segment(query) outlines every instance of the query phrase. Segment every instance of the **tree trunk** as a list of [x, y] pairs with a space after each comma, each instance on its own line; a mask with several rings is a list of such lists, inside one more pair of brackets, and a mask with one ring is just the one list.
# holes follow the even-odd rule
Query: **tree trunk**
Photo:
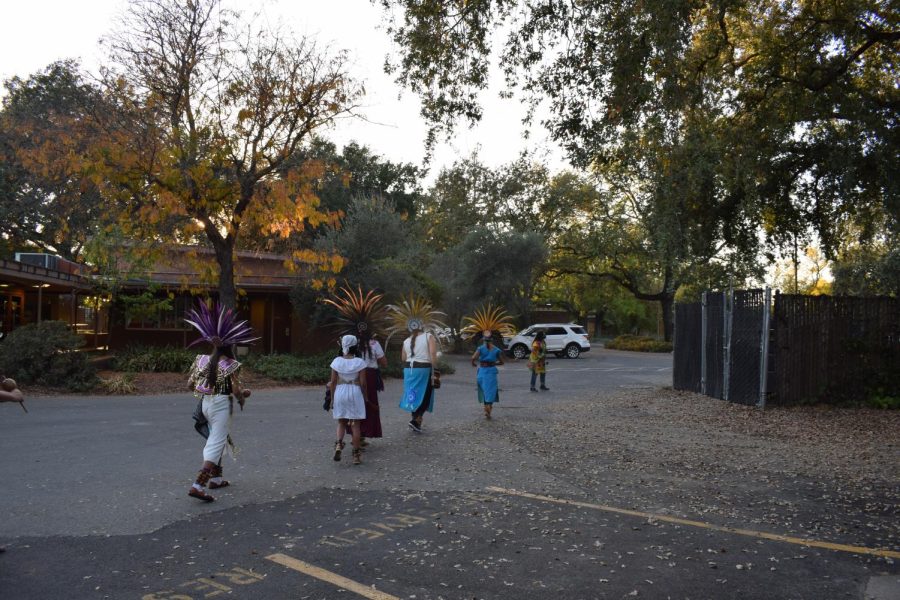
[[598, 338], [602, 337], [603, 333], [603, 329], [602, 325], [604, 317], [606, 313], [605, 308], [599, 308], [594, 311], [595, 326], [594, 333], [594, 337]]
[[236, 303], [237, 295], [235, 283], [234, 263], [233, 242], [229, 243], [228, 239], [214, 244], [216, 257], [217, 262], [220, 270], [218, 287], [220, 304], [230, 309], [236, 308]]
[[659, 301], [661, 306], [663, 323], [664, 337], [665, 341], [670, 342], [673, 340], [674, 326], [674, 293], [665, 293], [665, 292], [660, 295]]

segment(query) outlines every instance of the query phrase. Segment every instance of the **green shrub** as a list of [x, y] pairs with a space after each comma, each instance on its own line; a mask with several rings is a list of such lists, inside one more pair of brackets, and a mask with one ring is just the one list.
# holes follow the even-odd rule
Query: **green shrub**
[[113, 366], [114, 370], [128, 372], [169, 372], [184, 373], [189, 370], [198, 351], [175, 347], [155, 347], [131, 346], [117, 353]]
[[877, 394], [869, 397], [867, 400], [866, 404], [871, 407], [884, 410], [896, 410], [900, 409], [900, 396], [894, 396]]
[[16, 379], [19, 384], [37, 384], [55, 387], [63, 387], [75, 391], [88, 391], [96, 384], [95, 370], [88, 360], [87, 353], [77, 351], [84, 344], [84, 340], [78, 335], [71, 331], [66, 323], [59, 321], [44, 321], [40, 323], [26, 325], [13, 330], [5, 340], [0, 343], [0, 371], [7, 376]]
[[269, 378], [281, 381], [312, 384], [326, 383], [330, 378], [330, 364], [336, 353], [329, 352], [311, 356], [297, 356], [289, 354], [249, 355], [243, 363], [250, 369]]
[[[403, 378], [403, 370], [406, 365], [400, 361], [399, 353], [392, 353], [388, 355], [388, 366], [382, 369], [382, 374], [384, 377], [399, 378]], [[436, 368], [443, 375], [449, 375], [455, 373], [455, 368], [452, 364], [448, 362], [442, 357], [439, 357]]]
[[[327, 352], [310, 356], [296, 356], [288, 354], [250, 355], [244, 363], [248, 368], [264, 376], [281, 381], [312, 384], [319, 384], [328, 382], [330, 378], [330, 365], [337, 353], [331, 352]], [[384, 377], [402, 378], [403, 365], [399, 360], [399, 356], [389, 354], [388, 361], [388, 366], [381, 371]], [[454, 366], [440, 358], [437, 367], [444, 374], [451, 374], [455, 371]]]
[[628, 334], [621, 335], [606, 343], [605, 347], [609, 349], [633, 351], [646, 352], [671, 352], [673, 348], [670, 342], [659, 340], [645, 336], [639, 336]]

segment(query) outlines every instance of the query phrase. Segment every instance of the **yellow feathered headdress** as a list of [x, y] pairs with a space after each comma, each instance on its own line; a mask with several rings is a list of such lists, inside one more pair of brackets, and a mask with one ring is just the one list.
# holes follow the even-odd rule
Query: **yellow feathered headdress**
[[461, 329], [462, 339], [468, 339], [474, 336], [487, 332], [498, 333], [503, 336], [510, 336], [515, 334], [515, 328], [511, 322], [511, 318], [504, 309], [488, 304], [476, 310], [473, 316], [467, 316], [463, 317], [463, 322], [467, 324]]

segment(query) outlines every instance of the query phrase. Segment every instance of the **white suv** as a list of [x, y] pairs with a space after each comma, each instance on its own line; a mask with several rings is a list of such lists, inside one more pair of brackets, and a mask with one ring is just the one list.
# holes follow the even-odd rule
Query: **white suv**
[[590, 351], [590, 343], [586, 331], [582, 326], [575, 324], [542, 323], [533, 325], [520, 332], [511, 338], [504, 338], [504, 344], [507, 352], [517, 359], [524, 359], [530, 354], [532, 343], [537, 332], [543, 330], [546, 336], [547, 351], [553, 353], [559, 357], [577, 358], [583, 352]]

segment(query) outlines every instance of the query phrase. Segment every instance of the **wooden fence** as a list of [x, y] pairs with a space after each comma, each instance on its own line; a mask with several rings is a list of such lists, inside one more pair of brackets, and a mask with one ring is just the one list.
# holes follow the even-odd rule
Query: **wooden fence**
[[894, 396], [900, 395], [900, 299], [881, 297], [874, 298], [811, 296], [777, 294], [774, 302], [773, 339], [774, 380], [769, 401], [781, 404], [816, 401], [830, 403], [861, 400], [875, 394]]
[[790, 404], [808, 402], [839, 403], [864, 401], [875, 396], [900, 397], [900, 299], [788, 295], [776, 294], [773, 312], [768, 294], [760, 290], [704, 293], [702, 303], [675, 305], [675, 348], [673, 360], [673, 386], [677, 389], [696, 391], [714, 397], [746, 404]]

